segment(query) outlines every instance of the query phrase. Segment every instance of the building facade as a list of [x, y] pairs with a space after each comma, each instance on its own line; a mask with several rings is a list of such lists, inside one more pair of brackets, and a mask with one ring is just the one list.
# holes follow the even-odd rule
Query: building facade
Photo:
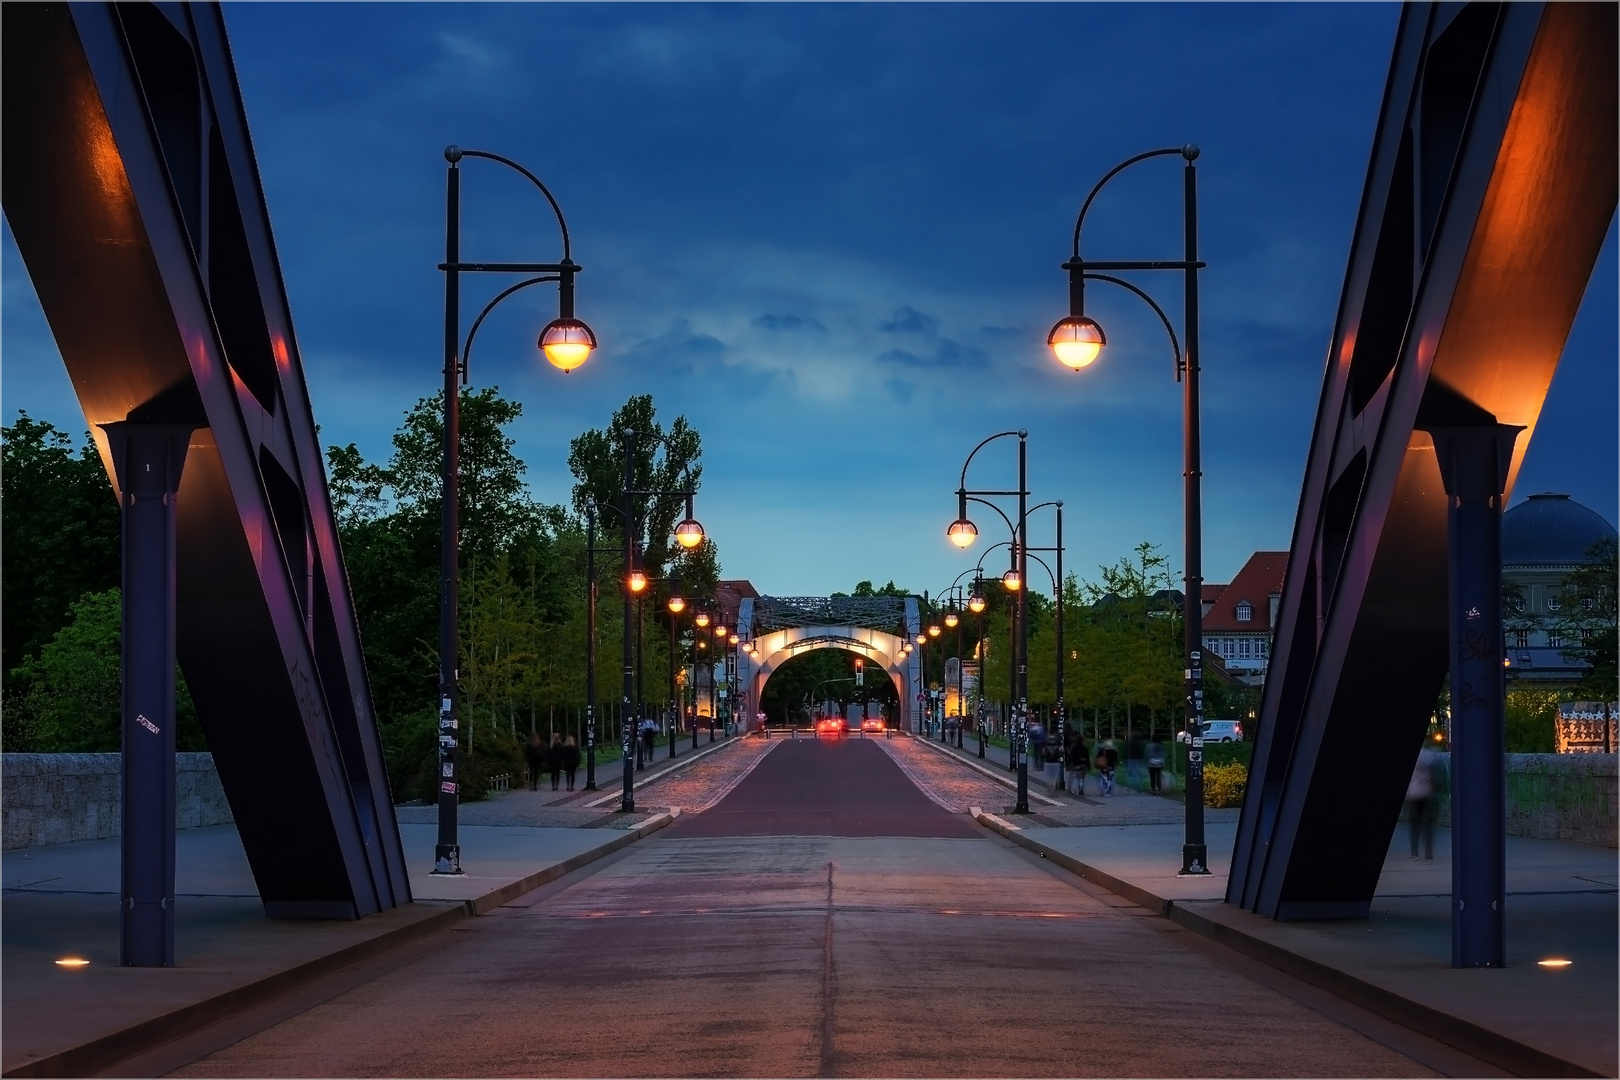
[[1203, 612], [1202, 639], [1206, 650], [1214, 655], [1237, 682], [1252, 686], [1263, 684], [1269, 662], [1273, 629], [1276, 621], [1288, 559], [1287, 551], [1256, 551], [1227, 586], [1204, 584], [1202, 592]]
[[1564, 656], [1564, 650], [1580, 643], [1566, 640], [1557, 624], [1566, 602], [1580, 602], [1562, 597], [1563, 577], [1590, 561], [1588, 553], [1597, 542], [1616, 537], [1616, 528], [1596, 512], [1560, 493], [1543, 493], [1530, 496], [1503, 514], [1501, 545], [1504, 591], [1504, 634], [1510, 680], [1553, 684], [1577, 682], [1585, 666]]

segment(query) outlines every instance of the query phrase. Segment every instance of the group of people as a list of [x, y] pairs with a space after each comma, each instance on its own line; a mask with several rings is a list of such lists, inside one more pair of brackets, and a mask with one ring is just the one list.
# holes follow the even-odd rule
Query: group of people
[[[1029, 727], [1030, 751], [1042, 765], [1044, 774], [1053, 791], [1058, 790], [1065, 770], [1072, 781], [1072, 790], [1077, 793], [1084, 793], [1086, 778], [1092, 769], [1096, 769], [1100, 795], [1113, 796], [1116, 773], [1120, 758], [1119, 752], [1112, 742], [1100, 742], [1094, 754], [1079, 731], [1067, 731], [1062, 747], [1049, 737], [1043, 725], [1036, 723]], [[1161, 792], [1166, 756], [1163, 745], [1154, 739], [1145, 747], [1144, 760], [1148, 775], [1149, 790], [1154, 793]]]
[[543, 774], [549, 772], [552, 790], [557, 791], [562, 780], [566, 775], [566, 790], [575, 791], [576, 775], [581, 759], [581, 753], [573, 736], [564, 737], [556, 733], [552, 735], [550, 745], [546, 744], [538, 733], [532, 733], [525, 754], [529, 772], [529, 787], [531, 791], [537, 790]]

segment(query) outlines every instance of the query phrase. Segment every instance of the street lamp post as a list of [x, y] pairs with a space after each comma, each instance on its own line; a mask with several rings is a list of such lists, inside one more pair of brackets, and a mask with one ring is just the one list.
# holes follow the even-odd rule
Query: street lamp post
[[597, 587], [595, 572], [596, 505], [593, 500], [587, 506], [587, 636], [586, 659], [586, 723], [584, 735], [586, 767], [586, 791], [598, 790], [595, 779], [596, 749], [596, 733], [595, 710], [596, 705]]
[[[977, 529], [967, 517], [966, 504], [970, 497], [985, 503], [984, 496], [1016, 496], [1018, 500], [1018, 522], [1012, 529], [1014, 541], [1012, 569], [1003, 581], [1017, 593], [1013, 623], [1013, 682], [1012, 693], [1016, 730], [1010, 739], [1010, 764], [1016, 762], [1018, 777], [1015, 813], [1028, 813], [1027, 724], [1027, 596], [1023, 584], [1027, 579], [1027, 560], [1024, 554], [1027, 524], [1027, 430], [999, 432], [983, 440], [968, 456], [962, 468], [958, 492], [960, 514], [947, 530], [947, 535], [958, 547], [967, 548], [977, 536]], [[966, 474], [973, 457], [991, 441], [1014, 435], [1018, 437], [1018, 483], [1016, 491], [966, 489]]]
[[[1197, 257], [1196, 145], [1152, 150], [1125, 160], [1102, 177], [1085, 198], [1074, 228], [1072, 256], [1060, 267], [1069, 272], [1070, 314], [1055, 324], [1047, 339], [1059, 361], [1077, 371], [1091, 365], [1107, 342], [1101, 326], [1084, 314], [1084, 281], [1101, 280], [1125, 288], [1146, 302], [1159, 317], [1171, 339], [1177, 378], [1184, 382], [1184, 423], [1185, 586], [1184, 591], [1184, 722], [1189, 744], [1182, 874], [1209, 874], [1203, 810], [1201, 542], [1201, 465], [1200, 460], [1198, 271], [1205, 266]], [[1080, 258], [1081, 230], [1090, 205], [1104, 185], [1125, 169], [1144, 160], [1167, 156], [1183, 157], [1184, 259], [1177, 261], [1101, 261]], [[1173, 327], [1158, 304], [1134, 284], [1097, 271], [1173, 270], [1183, 273], [1185, 347], [1178, 347]]]
[[[451, 146], [443, 152], [448, 165], [446, 196], [446, 259], [439, 267], [445, 274], [443, 461], [441, 528], [440, 655], [438, 742], [438, 825], [433, 874], [462, 874], [457, 820], [460, 790], [459, 745], [459, 674], [460, 438], [459, 389], [468, 376], [472, 340], [483, 320], [498, 303], [521, 289], [544, 282], [557, 282], [559, 287], [559, 317], [544, 328], [537, 343], [551, 363], [566, 372], [583, 363], [597, 344], [593, 331], [574, 316], [574, 277], [582, 268], [571, 260], [568, 229], [557, 201], [541, 181], [526, 169], [501, 155]], [[563, 259], [556, 263], [464, 263], [459, 255], [460, 163], [463, 158], [485, 159], [507, 166], [527, 178], [542, 193], [556, 215], [561, 235]], [[504, 290], [485, 306], [473, 323], [462, 346], [460, 334], [460, 273], [538, 273]]]
[[687, 517], [674, 528], [674, 536], [681, 546], [689, 550], [704, 542], [704, 531], [693, 515], [693, 490], [690, 486], [680, 491], [639, 490], [635, 488], [634, 459], [637, 432], [627, 428], [620, 432], [624, 445], [624, 481], [621, 505], [610, 508], [619, 513], [624, 527], [625, 578], [623, 582], [622, 685], [621, 749], [623, 756], [623, 788], [621, 812], [634, 812], [634, 772], [639, 763], [639, 708], [632, 710], [632, 694], [636, 692], [636, 645], [639, 635], [633, 637], [632, 616], [640, 626], [640, 598], [649, 581], [641, 566], [639, 536], [644, 517], [636, 511], [636, 500], [640, 498], [685, 497]]

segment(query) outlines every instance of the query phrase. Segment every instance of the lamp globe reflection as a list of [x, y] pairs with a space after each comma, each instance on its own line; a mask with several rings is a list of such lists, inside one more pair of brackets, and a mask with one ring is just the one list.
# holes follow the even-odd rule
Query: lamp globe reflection
[[597, 345], [597, 339], [588, 325], [575, 318], [557, 318], [545, 327], [538, 340], [538, 346], [552, 365], [567, 373], [583, 364]]
[[1106, 338], [1100, 325], [1090, 317], [1070, 315], [1058, 321], [1049, 334], [1047, 342], [1060, 362], [1076, 371], [1089, 365], [1096, 360], [1106, 342]]

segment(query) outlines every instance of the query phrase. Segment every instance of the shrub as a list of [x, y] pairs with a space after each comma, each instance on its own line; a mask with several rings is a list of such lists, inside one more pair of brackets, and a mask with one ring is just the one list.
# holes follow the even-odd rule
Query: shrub
[[1222, 765], [1210, 765], [1204, 769], [1204, 789], [1205, 803], [1211, 807], [1222, 808], [1241, 805], [1246, 785], [1247, 769], [1241, 762]]

